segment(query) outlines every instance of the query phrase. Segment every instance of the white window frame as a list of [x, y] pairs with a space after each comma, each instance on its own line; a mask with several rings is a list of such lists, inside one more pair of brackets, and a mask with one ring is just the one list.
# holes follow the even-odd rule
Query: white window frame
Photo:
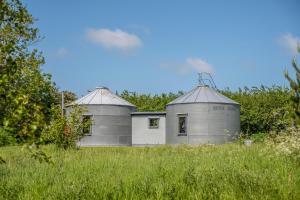
[[[160, 119], [160, 117], [148, 117], [148, 129], [159, 129]], [[157, 120], [158, 123], [157, 126], [151, 126], [150, 120], [151, 121], [152, 120]]]

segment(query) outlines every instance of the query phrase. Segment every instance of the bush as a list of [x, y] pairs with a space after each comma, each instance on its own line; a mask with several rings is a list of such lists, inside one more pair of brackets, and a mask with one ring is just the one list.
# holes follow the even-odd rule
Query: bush
[[15, 137], [13, 137], [10, 133], [6, 131], [2, 128], [0, 126], [0, 146], [2, 146], [14, 144], [16, 143], [16, 141]]
[[91, 121], [83, 121], [82, 118], [82, 114], [84, 110], [84, 109], [78, 106], [73, 106], [73, 109], [69, 116], [62, 116], [59, 107], [52, 108], [54, 117], [49, 126], [45, 128], [42, 134], [42, 139], [44, 143], [53, 143], [57, 145], [57, 146], [65, 149], [70, 148], [76, 148], [76, 144], [79, 139], [84, 136], [83, 131], [84, 127], [90, 126]]
[[268, 138], [266, 141], [267, 146], [268, 146], [278, 154], [284, 154], [291, 157], [293, 159], [300, 161], [300, 128], [293, 127], [279, 133], [270, 133]]
[[255, 134], [254, 134], [250, 136], [250, 139], [255, 143], [264, 142], [268, 136], [268, 133], [260, 132]]

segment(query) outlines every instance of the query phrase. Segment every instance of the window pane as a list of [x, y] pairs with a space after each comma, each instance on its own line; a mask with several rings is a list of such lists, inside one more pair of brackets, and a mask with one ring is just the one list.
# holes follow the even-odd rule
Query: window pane
[[91, 134], [91, 116], [83, 116], [83, 125], [84, 123], [83, 132], [85, 134]]
[[180, 116], [179, 119], [179, 133], [182, 134], [186, 134], [186, 117], [184, 116]]
[[149, 118], [149, 128], [158, 128], [159, 126], [159, 118]]

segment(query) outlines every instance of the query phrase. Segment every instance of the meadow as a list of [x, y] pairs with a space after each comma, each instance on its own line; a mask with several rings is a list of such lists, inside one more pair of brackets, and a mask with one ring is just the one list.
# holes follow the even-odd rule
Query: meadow
[[178, 146], [134, 147], [114, 147], [82, 148], [78, 150], [63, 150], [51, 145], [41, 147], [47, 154], [52, 156], [53, 164], [41, 163], [31, 157], [26, 150], [22, 151], [20, 146], [0, 147], [0, 154], [5, 160], [6, 164], [0, 164], [0, 199], [126, 199], [290, 199], [300, 199], [300, 163], [284, 155], [274, 153], [262, 144], [255, 144], [249, 147], [237, 143], [232, 144], [193, 146], [182, 145]]

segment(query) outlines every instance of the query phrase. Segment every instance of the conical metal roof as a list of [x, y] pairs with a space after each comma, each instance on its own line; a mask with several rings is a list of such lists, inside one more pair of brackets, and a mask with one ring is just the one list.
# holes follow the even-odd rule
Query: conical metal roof
[[214, 89], [206, 85], [200, 85], [198, 86], [189, 92], [179, 97], [172, 101], [168, 104], [167, 105], [177, 104], [194, 103], [213, 103], [232, 104], [237, 104], [238, 106], [238, 103], [223, 95], [218, 92]]
[[72, 103], [71, 105], [75, 104], [82, 105], [117, 105], [126, 106], [137, 107], [113, 93], [106, 87], [96, 87], [96, 89]]

